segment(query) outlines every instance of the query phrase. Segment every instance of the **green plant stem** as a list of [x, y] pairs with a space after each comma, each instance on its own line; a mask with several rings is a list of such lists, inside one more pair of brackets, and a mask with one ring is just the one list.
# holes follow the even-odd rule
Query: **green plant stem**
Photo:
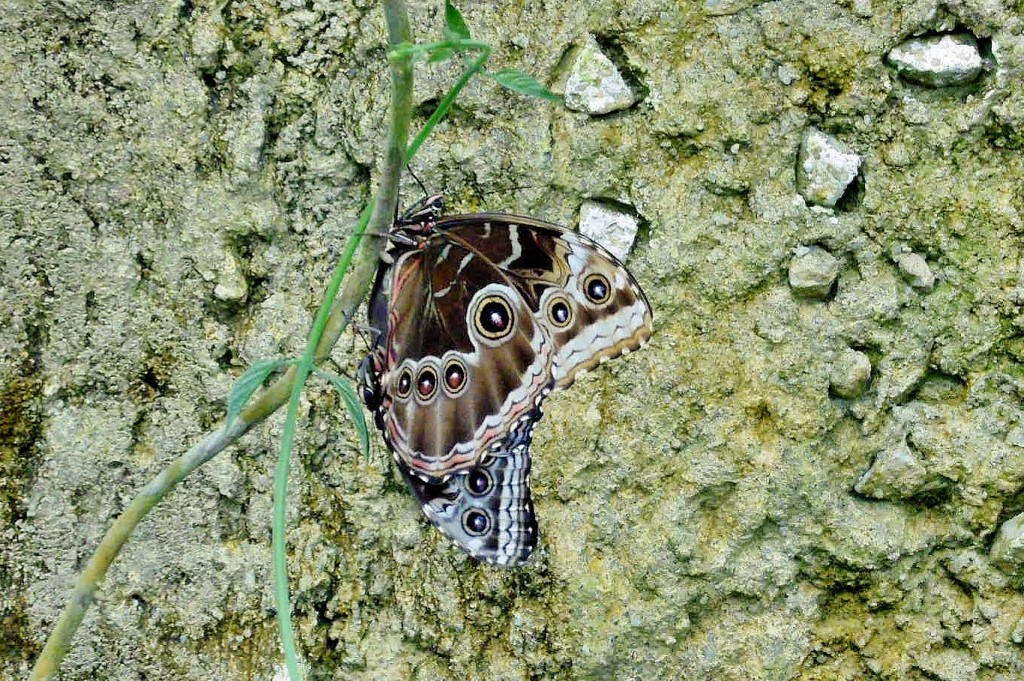
[[[306, 379], [313, 368], [320, 343], [326, 329], [335, 298], [359, 240], [371, 218], [373, 222], [370, 234], [386, 236], [397, 200], [400, 175], [405, 159], [412, 105], [412, 58], [406, 57], [391, 60], [392, 82], [391, 118], [386, 156], [375, 208], [369, 208], [363, 213], [355, 235], [335, 271], [313, 325], [304, 354], [297, 366], [284, 426], [275, 479], [273, 526], [272, 536], [275, 596], [281, 642], [289, 678], [298, 681], [303, 680], [293, 634], [287, 570], [286, 518], [288, 475], [302, 391]], [[391, 45], [409, 41], [410, 31], [407, 13], [402, 0], [385, 0], [384, 7]], [[377, 249], [371, 249], [372, 263], [376, 265]]]
[[72, 638], [93, 600], [99, 584], [110, 565], [139, 522], [154, 506], [190, 472], [240, 437], [250, 426], [239, 418], [231, 427], [225, 426], [215, 431], [162, 471], [145, 486], [108, 530], [79, 577], [73, 595], [63, 610], [30, 674], [29, 681], [43, 681], [52, 677], [69, 649]]
[[361, 214], [354, 234], [338, 262], [315, 318], [305, 351], [297, 365], [284, 426], [275, 479], [272, 543], [275, 591], [281, 640], [289, 678], [299, 680], [303, 678], [298, 663], [291, 621], [291, 611], [288, 591], [286, 553], [286, 505], [288, 470], [302, 392], [305, 382], [314, 365], [316, 352], [328, 321], [335, 298], [372, 214], [372, 203]]
[[405, 161], [406, 163], [410, 161], [436, 126], [445, 116], [461, 91], [474, 75], [480, 72], [491, 52], [491, 47], [484, 45], [480, 55], [469, 65], [463, 74], [437, 107], [408, 148]]

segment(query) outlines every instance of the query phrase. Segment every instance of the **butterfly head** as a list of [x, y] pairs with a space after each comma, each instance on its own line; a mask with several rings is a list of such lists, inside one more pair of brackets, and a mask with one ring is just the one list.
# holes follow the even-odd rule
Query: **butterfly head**
[[380, 350], [377, 346], [360, 362], [357, 373], [360, 389], [361, 398], [368, 409], [376, 414], [382, 402], [383, 396], [380, 379], [383, 368]]
[[443, 213], [444, 203], [442, 195], [438, 194], [425, 197], [413, 205], [400, 217], [395, 222], [395, 228], [412, 228], [428, 232]]

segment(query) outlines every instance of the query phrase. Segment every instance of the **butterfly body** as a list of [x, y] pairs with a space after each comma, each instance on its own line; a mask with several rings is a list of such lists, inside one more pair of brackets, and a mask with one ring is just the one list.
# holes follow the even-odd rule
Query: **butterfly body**
[[628, 271], [603, 248], [579, 234], [533, 218], [489, 213], [439, 217], [429, 208], [397, 223], [389, 236], [388, 263], [380, 271], [370, 303], [370, 325], [380, 333], [361, 368], [364, 397], [406, 480], [430, 520], [472, 556], [495, 564], [514, 565], [525, 561], [536, 544], [537, 530], [529, 488], [530, 443], [543, 399], [553, 390], [568, 387], [581, 372], [642, 345], [652, 333], [652, 311], [642, 291]]

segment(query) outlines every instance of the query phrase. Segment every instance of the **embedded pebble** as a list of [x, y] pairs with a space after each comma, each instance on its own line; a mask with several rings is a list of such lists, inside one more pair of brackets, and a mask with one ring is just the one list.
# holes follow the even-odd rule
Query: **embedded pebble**
[[566, 107], [592, 115], [600, 115], [628, 108], [636, 102], [636, 95], [611, 60], [602, 52], [596, 42], [590, 37], [579, 51], [569, 73], [565, 86], [564, 99]]
[[224, 21], [220, 12], [210, 12], [196, 11], [194, 20], [194, 28], [192, 36], [191, 53], [196, 68], [209, 70], [215, 68], [218, 63], [217, 59], [223, 48], [224, 36], [226, 32]]
[[999, 529], [990, 551], [990, 556], [994, 564], [1006, 572], [1018, 574], [1024, 573], [1024, 513], [1021, 513], [1004, 522]]
[[764, 0], [705, 0], [704, 7], [708, 14], [714, 16], [724, 16], [736, 14], [758, 4]]
[[892, 167], [899, 168], [905, 167], [911, 164], [914, 159], [914, 154], [909, 146], [899, 141], [895, 141], [883, 148], [883, 159], [886, 164]]
[[245, 489], [245, 477], [240, 467], [232, 459], [225, 457], [216, 457], [203, 467], [204, 475], [213, 482], [220, 494], [226, 498], [237, 501], [242, 499]]
[[1007, 434], [1005, 438], [1005, 441], [1008, 445], [1020, 448], [1024, 448], [1024, 428], [1018, 425], [1011, 429]]
[[245, 95], [247, 102], [232, 113], [223, 135], [227, 144], [226, 157], [232, 171], [232, 179], [237, 182], [247, 182], [263, 168], [265, 147], [267, 142], [268, 124], [274, 93], [274, 87], [269, 76], [252, 76], [240, 86], [240, 91]]
[[247, 282], [242, 271], [241, 265], [233, 253], [226, 253], [218, 277], [217, 283], [214, 289], [214, 296], [223, 301], [241, 301], [245, 299], [248, 291]]
[[861, 163], [861, 157], [847, 148], [844, 144], [814, 128], [810, 128], [804, 134], [800, 149], [797, 176], [798, 191], [808, 203], [826, 207], [834, 207], [857, 176]]
[[897, 257], [897, 264], [904, 278], [912, 287], [930, 291], [934, 287], [935, 277], [924, 258], [920, 255], [912, 252], [904, 252]]
[[799, 71], [787, 64], [780, 64], [777, 69], [777, 76], [782, 83], [787, 86], [798, 80], [800, 75]]
[[638, 230], [638, 225], [636, 219], [627, 213], [614, 210], [597, 202], [586, 201], [581, 205], [579, 220], [579, 231], [605, 247], [619, 260], [624, 260], [632, 246]]
[[927, 480], [928, 474], [924, 466], [909, 448], [904, 441], [897, 446], [877, 453], [872, 464], [854, 486], [854, 490], [861, 495], [877, 499], [899, 500], [911, 497], [923, 488]]
[[1024, 615], [1017, 622], [1010, 635], [1010, 640], [1017, 644], [1024, 643]]
[[838, 275], [840, 263], [838, 259], [823, 248], [816, 246], [802, 246], [797, 248], [789, 267], [789, 281], [791, 289], [797, 294], [805, 297], [822, 299], [828, 296]]
[[906, 80], [933, 87], [942, 87], [966, 84], [976, 79], [981, 72], [982, 60], [974, 36], [967, 33], [938, 35], [910, 39], [892, 49], [887, 56], [888, 62], [896, 68], [898, 74]]
[[871, 0], [853, 0], [852, 5], [853, 11], [855, 15], [861, 18], [871, 18], [874, 14], [871, 4]]
[[841, 398], [850, 399], [860, 396], [865, 390], [871, 378], [872, 365], [868, 356], [864, 353], [848, 347], [836, 356], [830, 371], [830, 386], [833, 393]]

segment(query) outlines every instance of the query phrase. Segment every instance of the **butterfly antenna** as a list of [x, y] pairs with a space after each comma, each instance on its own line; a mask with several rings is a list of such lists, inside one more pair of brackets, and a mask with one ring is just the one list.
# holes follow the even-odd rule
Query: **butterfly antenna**
[[410, 165], [407, 164], [406, 168], [409, 174], [415, 181], [421, 190], [422, 194], [425, 198], [428, 197], [428, 193], [423, 182], [419, 178], [413, 171]]
[[367, 323], [358, 322], [350, 325], [354, 332], [353, 337], [353, 343], [357, 336], [365, 345], [368, 352], [376, 342], [376, 340], [383, 332], [367, 322]]

